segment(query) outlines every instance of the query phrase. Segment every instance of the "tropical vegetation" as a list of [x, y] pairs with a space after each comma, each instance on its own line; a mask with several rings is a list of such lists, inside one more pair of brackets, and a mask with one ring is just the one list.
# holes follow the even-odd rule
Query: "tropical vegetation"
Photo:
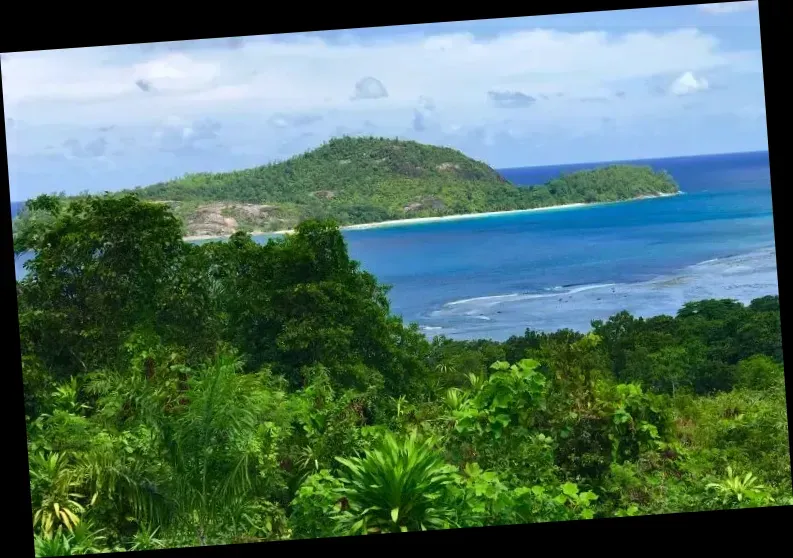
[[242, 232], [225, 241], [197, 245], [182, 241], [182, 224], [168, 207], [129, 194], [65, 200], [44, 195], [30, 204], [37, 217], [16, 230], [16, 251], [33, 251], [18, 292], [35, 548], [39, 556], [412, 531], [779, 505], [793, 502], [778, 297], [763, 297], [747, 305], [725, 299], [689, 302], [676, 315], [642, 319], [623, 312], [593, 325], [589, 333], [528, 331], [505, 342], [429, 339], [389, 311], [388, 290], [350, 258], [336, 222], [312, 220], [301, 223], [295, 234], [260, 244]]
[[[372, 223], [391, 220], [537, 208], [578, 203], [612, 202], [679, 192], [678, 187], [671, 175], [642, 166], [614, 165], [562, 175], [542, 185], [519, 187], [510, 183], [486, 164], [476, 161], [453, 149], [391, 139], [342, 137], [332, 139], [318, 148], [284, 161], [235, 172], [190, 174], [178, 179], [136, 189], [135, 193], [144, 199], [168, 204], [183, 223], [185, 235], [218, 232], [287, 230], [308, 219], [332, 219], [341, 225]], [[30, 219], [30, 212], [23, 212], [18, 219]]]

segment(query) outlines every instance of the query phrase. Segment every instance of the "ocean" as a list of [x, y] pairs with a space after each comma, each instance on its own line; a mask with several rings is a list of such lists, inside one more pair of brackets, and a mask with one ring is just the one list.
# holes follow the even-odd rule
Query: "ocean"
[[[747, 302], [756, 297], [778, 293], [768, 152], [636, 161], [631, 162], [669, 171], [679, 184], [684, 195], [611, 204], [359, 230], [344, 231], [351, 256], [382, 282], [390, 285], [391, 310], [408, 322], [416, 322], [428, 336], [442, 334], [455, 339], [491, 338], [499, 341], [522, 333], [528, 328], [546, 332], [564, 328], [586, 331], [594, 319], [604, 319], [624, 309], [641, 316], [673, 314], [687, 301], [709, 298], [730, 298]], [[535, 185], [563, 173], [612, 163], [502, 169], [498, 172], [517, 185]], [[17, 277], [23, 274], [21, 257], [17, 262]]]
[[[746, 302], [756, 297], [778, 293], [768, 154], [764, 152], [629, 162], [669, 171], [679, 184], [684, 195], [606, 205], [526, 213], [345, 232], [351, 255], [383, 283], [392, 285], [390, 296], [392, 311], [410, 322], [417, 322], [429, 336], [441, 334], [458, 339], [489, 338], [499, 340], [522, 333], [528, 328], [546, 332], [564, 328], [587, 331], [592, 320], [606, 318], [624, 309], [641, 316], [675, 313], [686, 301], [710, 298], [732, 298]], [[608, 164], [594, 164], [508, 169], [500, 171], [505, 178], [519, 185], [539, 184], [562, 173]]]

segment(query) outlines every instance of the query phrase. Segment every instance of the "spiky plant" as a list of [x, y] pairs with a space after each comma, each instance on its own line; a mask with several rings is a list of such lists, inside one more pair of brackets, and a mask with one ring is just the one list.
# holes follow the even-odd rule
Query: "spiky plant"
[[71, 534], [72, 538], [71, 543], [75, 554], [90, 554], [108, 552], [103, 543], [108, 539], [103, 534], [106, 529], [97, 528], [91, 519], [87, 519], [82, 521], [76, 526]]
[[37, 558], [51, 557], [70, 556], [74, 555], [72, 544], [73, 537], [65, 534], [60, 530], [47, 534], [42, 533], [34, 535], [34, 551]]
[[467, 393], [458, 388], [450, 388], [445, 392], [444, 402], [448, 408], [452, 411], [459, 410], [462, 405], [467, 398]]
[[155, 536], [159, 530], [159, 526], [153, 529], [148, 525], [141, 525], [138, 530], [132, 538], [130, 549], [134, 551], [137, 550], [145, 550], [160, 549], [165, 547], [165, 542]]
[[467, 378], [472, 389], [475, 392], [479, 390], [484, 386], [486, 382], [486, 378], [484, 376], [473, 373], [468, 373]]
[[722, 504], [727, 505], [731, 503], [743, 503], [746, 499], [751, 500], [766, 499], [771, 502], [771, 498], [765, 494], [766, 487], [760, 483], [756, 476], [752, 473], [748, 472], [743, 476], [735, 474], [731, 466], [727, 466], [727, 477], [721, 481], [707, 484], [707, 488], [719, 492], [722, 496]]
[[74, 467], [70, 466], [68, 459], [64, 454], [54, 452], [47, 454], [42, 452], [32, 455], [29, 460], [30, 466], [31, 485], [34, 501], [34, 514], [33, 519], [34, 527], [40, 527], [45, 537], [51, 537], [56, 529], [63, 527], [70, 532], [80, 522], [79, 515], [83, 513], [85, 508], [78, 500], [83, 496], [75, 492], [81, 484], [79, 476]]
[[85, 521], [77, 525], [72, 532], [64, 532], [63, 528], [59, 526], [55, 531], [48, 533], [35, 533], [34, 538], [34, 550], [36, 557], [47, 557], [81, 555], [107, 552], [109, 550], [99, 545], [106, 538], [99, 534], [103, 531], [94, 528], [90, 521]]
[[390, 434], [385, 435], [378, 449], [350, 459], [336, 458], [346, 469], [346, 475], [341, 478], [344, 487], [341, 492], [346, 497], [348, 509], [342, 514], [340, 525], [343, 532], [354, 534], [409, 531], [443, 528], [451, 525], [451, 508], [444, 503], [447, 487], [455, 480], [456, 468], [446, 464], [434, 448], [433, 439], [418, 440], [417, 434], [413, 433], [400, 441]]

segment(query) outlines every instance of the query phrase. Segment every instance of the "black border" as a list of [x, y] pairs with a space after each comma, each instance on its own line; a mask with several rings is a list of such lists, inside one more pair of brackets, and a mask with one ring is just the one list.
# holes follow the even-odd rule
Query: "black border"
[[[4, 52], [251, 35], [522, 16], [698, 4], [705, 2], [636, 0], [558, 1], [528, 7], [497, 10], [456, 4], [454, 11], [442, 8], [434, 12], [426, 3], [416, 12], [408, 12], [408, 5], [372, 4], [363, 9], [347, 5], [316, 6], [298, 7], [295, 17], [287, 20], [288, 5], [241, 5], [224, 12], [194, 4], [187, 8], [176, 7], [169, 17], [162, 4], [149, 9], [143, 4], [105, 6], [80, 13], [73, 5], [67, 7], [68, 13], [58, 13], [58, 8], [35, 6], [33, 15], [23, 15], [26, 6], [15, 5], [15, 14], [5, 10], [0, 52]], [[462, 545], [503, 553], [513, 549], [521, 553], [567, 551], [577, 548], [622, 552], [654, 550], [677, 554], [701, 542], [703, 549], [712, 551], [722, 547], [737, 550], [741, 543], [749, 543], [754, 551], [767, 546], [785, 531], [779, 529], [791, 506], [772, 508], [679, 514], [612, 519], [373, 536], [135, 552], [133, 556], [259, 556], [272, 551], [322, 550], [348, 547], [397, 549], [406, 546], [437, 546], [442, 550]], [[0, 210], [0, 219], [5, 233], [1, 235], [3, 258], [4, 322], [3, 344], [9, 365], [3, 381], [3, 391], [11, 394], [2, 407], [6, 432], [12, 429], [12, 458], [4, 460], [12, 465], [14, 476], [4, 475], [3, 491], [5, 508], [13, 523], [4, 520], [3, 554], [15, 556], [32, 556], [31, 508], [22, 387], [19, 332], [10, 210]], [[773, 115], [783, 114], [777, 88], [770, 87], [777, 75], [771, 70], [776, 60], [773, 37], [775, 20], [771, 0], [759, 0], [768, 136], [770, 145], [772, 130], [782, 126], [769, 116], [771, 103], [776, 102]], [[782, 193], [782, 168], [775, 169], [769, 146], [778, 273], [781, 282], [784, 242], [779, 242], [784, 228]], [[7, 165], [7, 158], [0, 158], [0, 206], [10, 207]], [[5, 114], [0, 104], [0, 130], [5, 131]], [[6, 149], [5, 133], [0, 134], [0, 153]], [[793, 413], [792, 398], [787, 397], [788, 417]], [[791, 386], [792, 378], [786, 371], [786, 384]], [[349, 7], [349, 13], [341, 13], [340, 7]]]

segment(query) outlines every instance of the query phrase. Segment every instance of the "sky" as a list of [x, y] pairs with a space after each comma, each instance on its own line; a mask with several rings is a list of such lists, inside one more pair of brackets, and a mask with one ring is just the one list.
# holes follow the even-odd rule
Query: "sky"
[[146, 185], [196, 172], [223, 172], [283, 160], [342, 135], [376, 135], [452, 147], [498, 168], [765, 150], [767, 142], [759, 21], [756, 1], [714, 4], [246, 37], [0, 54], [11, 199], [19, 202], [42, 193], [115, 190]]

